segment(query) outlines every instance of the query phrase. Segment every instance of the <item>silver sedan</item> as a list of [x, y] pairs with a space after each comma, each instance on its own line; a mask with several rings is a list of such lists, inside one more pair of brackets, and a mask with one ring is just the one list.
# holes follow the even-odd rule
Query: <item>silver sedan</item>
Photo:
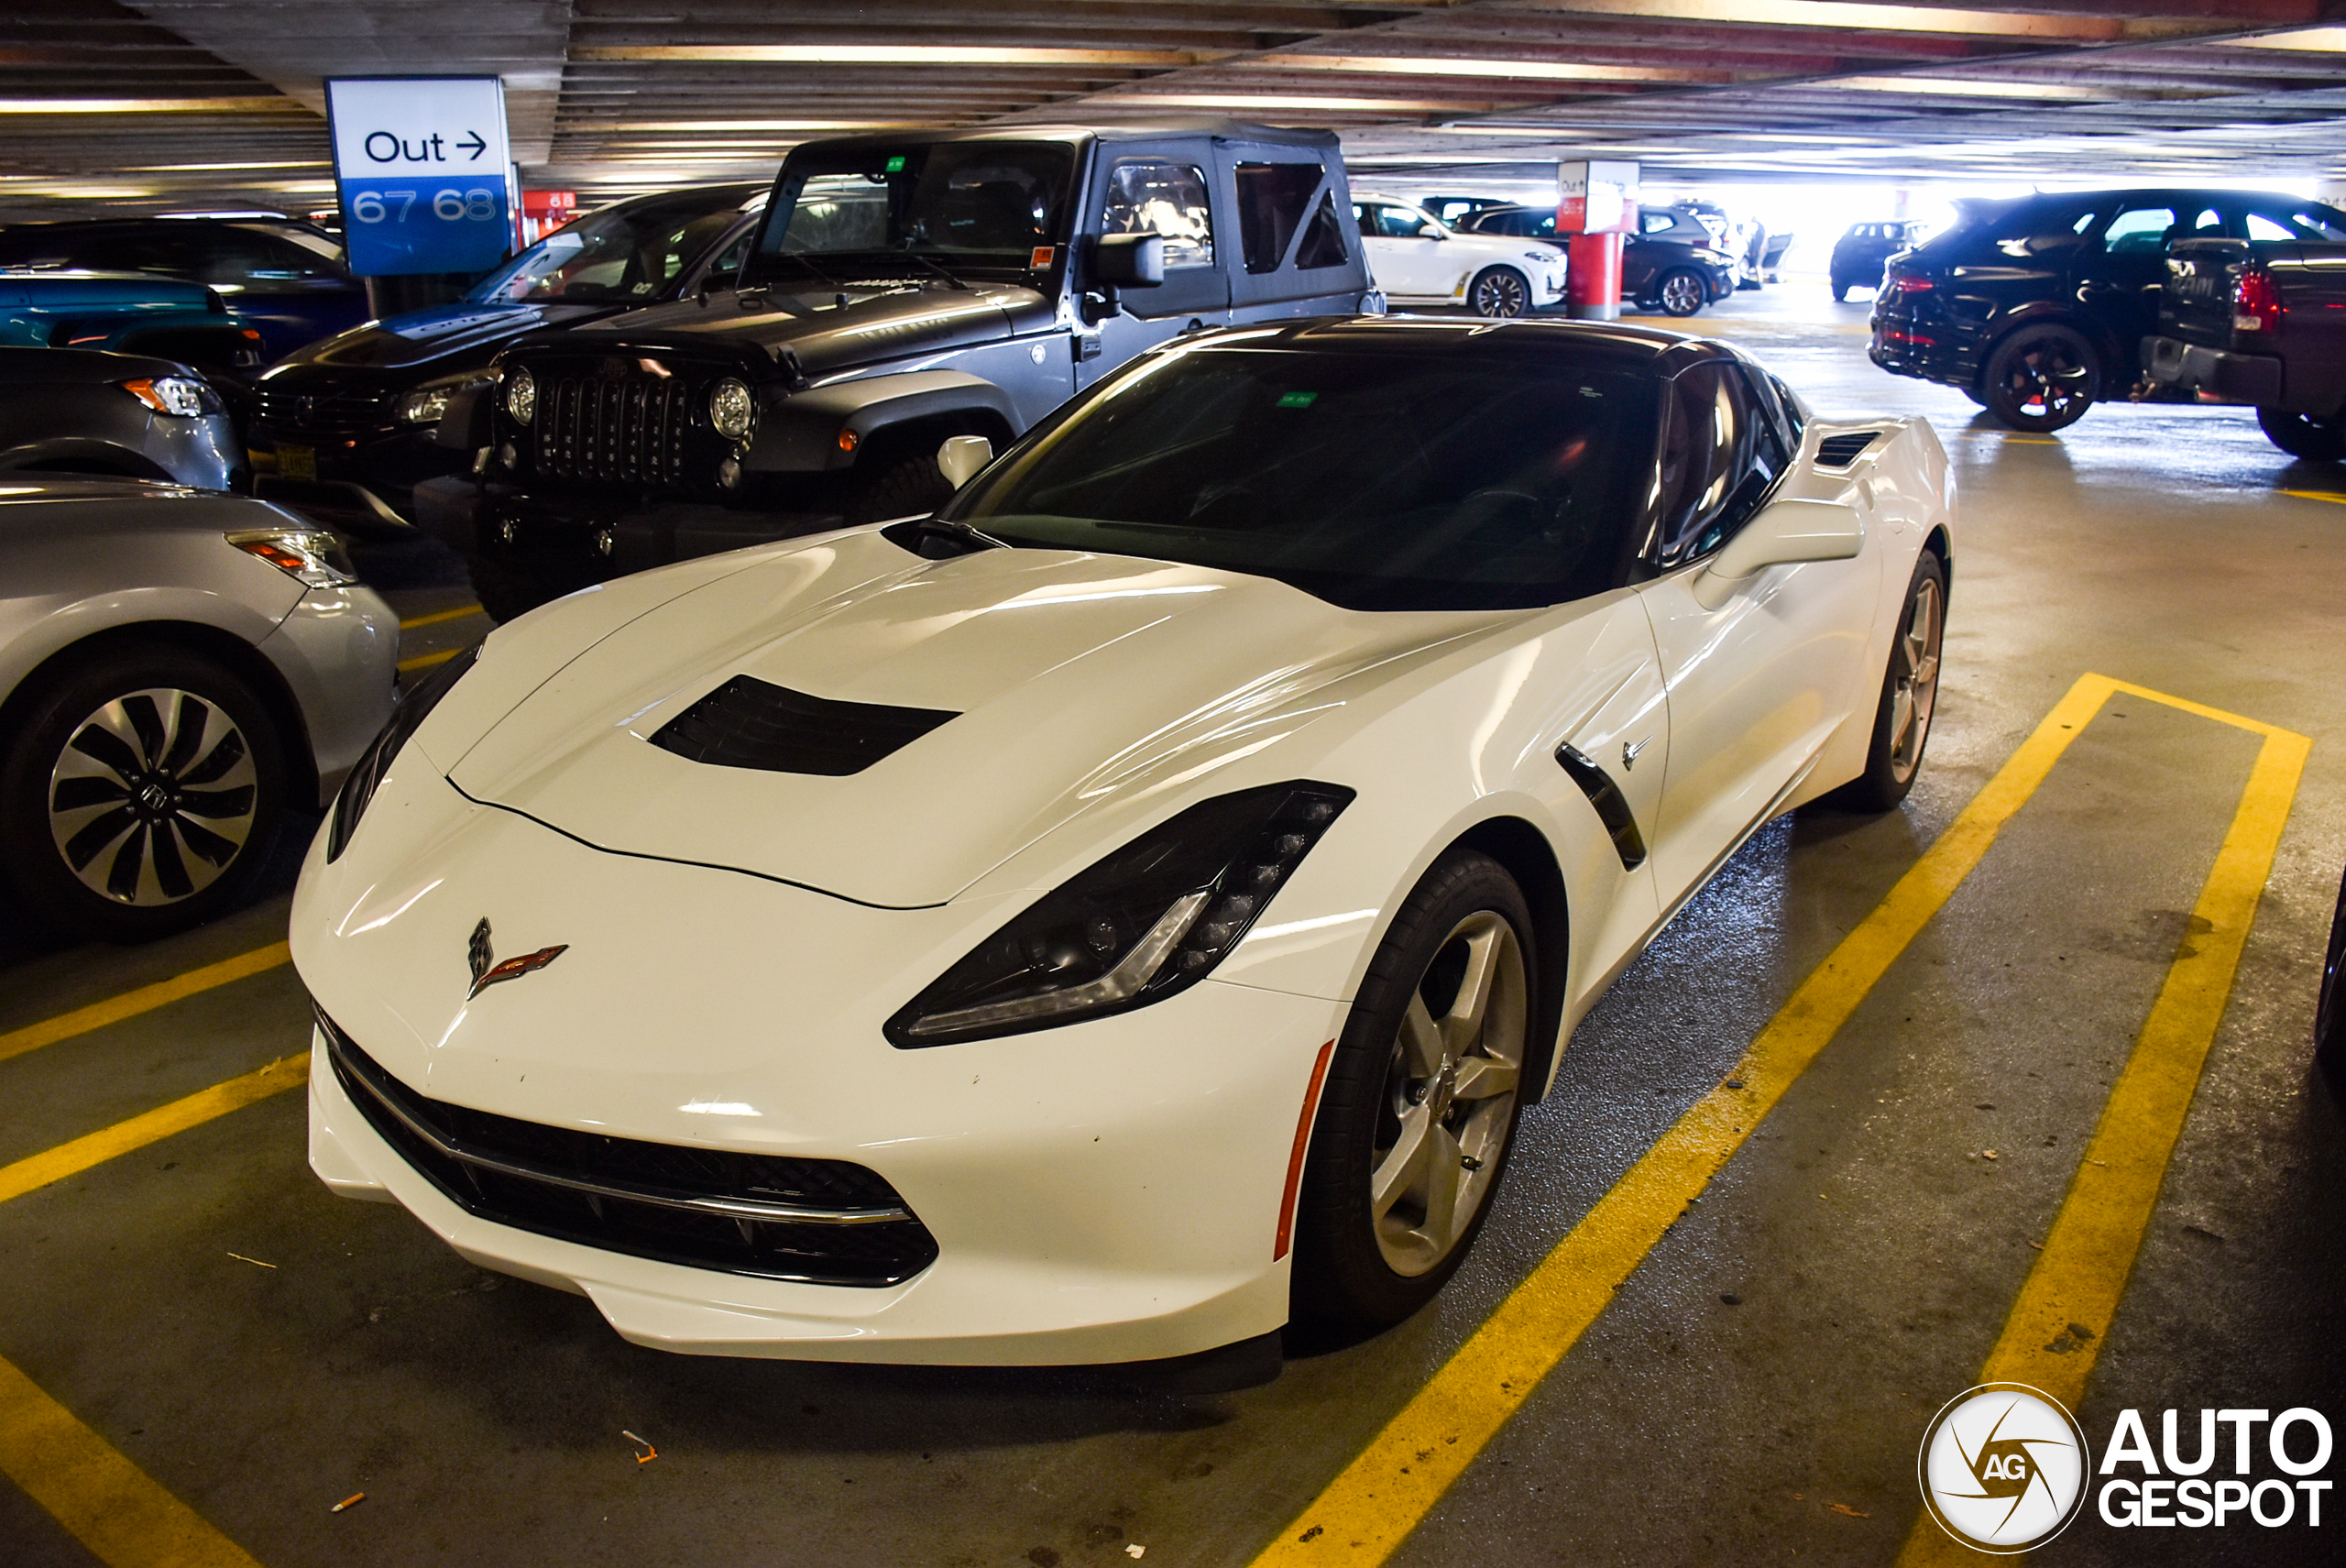
[[354, 576], [334, 536], [280, 509], [244, 498], [137, 481], [59, 478], [16, 484], [0, 475], [0, 889], [43, 927], [104, 940], [140, 940], [184, 928], [227, 909], [248, 893], [290, 809], [323, 806], [387, 717], [392, 700], [400, 634], [395, 612]]

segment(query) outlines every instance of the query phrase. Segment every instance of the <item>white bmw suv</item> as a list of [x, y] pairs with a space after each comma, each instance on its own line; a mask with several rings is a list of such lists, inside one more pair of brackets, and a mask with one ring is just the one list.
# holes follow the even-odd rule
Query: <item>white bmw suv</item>
[[1381, 194], [1355, 193], [1353, 208], [1376, 283], [1394, 302], [1462, 304], [1486, 317], [1513, 317], [1560, 302], [1564, 292], [1567, 261], [1561, 248], [1505, 237], [1455, 231], [1418, 205]]

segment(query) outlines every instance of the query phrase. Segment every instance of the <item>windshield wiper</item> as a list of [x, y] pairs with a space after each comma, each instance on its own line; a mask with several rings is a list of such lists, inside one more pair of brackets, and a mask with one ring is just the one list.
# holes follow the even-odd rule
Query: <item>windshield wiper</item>
[[970, 285], [936, 260], [911, 248], [917, 241], [908, 238], [901, 251], [896, 252], [922, 264], [958, 290], [970, 291]]
[[984, 549], [1003, 549], [1014, 548], [1007, 542], [982, 532], [966, 522], [938, 518], [932, 515], [916, 521], [911, 532], [915, 541], [925, 537], [938, 537], [962, 546], [964, 554]]
[[[838, 291], [844, 287], [840, 280], [821, 266], [806, 252], [776, 251], [769, 259], [795, 261], [804, 266], [827, 286]], [[760, 290], [770, 290], [773, 284], [762, 277], [759, 281], [751, 287]]]

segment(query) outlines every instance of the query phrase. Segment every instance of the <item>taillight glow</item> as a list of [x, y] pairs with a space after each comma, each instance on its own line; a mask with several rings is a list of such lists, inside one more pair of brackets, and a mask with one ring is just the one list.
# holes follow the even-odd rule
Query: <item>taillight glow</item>
[[2242, 271], [2235, 285], [2233, 298], [2233, 329], [2238, 332], [2271, 332], [2278, 328], [2286, 311], [2278, 284], [2270, 273], [2257, 267]]

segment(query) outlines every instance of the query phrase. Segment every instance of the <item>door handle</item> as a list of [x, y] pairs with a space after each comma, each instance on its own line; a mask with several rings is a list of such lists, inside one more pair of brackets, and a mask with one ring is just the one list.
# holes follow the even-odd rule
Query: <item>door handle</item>
[[1079, 362], [1087, 362], [1099, 358], [1102, 352], [1102, 339], [1098, 334], [1077, 334], [1073, 341], [1074, 359]]

